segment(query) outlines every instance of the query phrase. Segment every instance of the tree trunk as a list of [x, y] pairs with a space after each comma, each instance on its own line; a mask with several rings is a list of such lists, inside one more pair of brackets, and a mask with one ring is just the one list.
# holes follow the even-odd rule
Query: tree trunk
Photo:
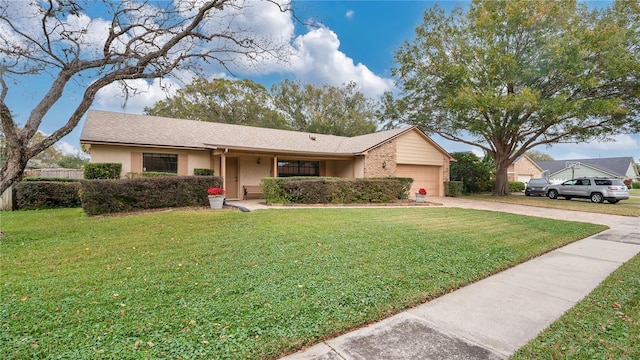
[[508, 169], [509, 165], [507, 161], [503, 160], [498, 161], [496, 158], [496, 166], [495, 183], [493, 191], [493, 196], [506, 196], [510, 194], [509, 188], [508, 175]]
[[9, 157], [5, 166], [0, 176], [0, 195], [2, 194], [14, 183], [22, 180], [22, 178], [26, 164], [20, 164], [19, 159]]

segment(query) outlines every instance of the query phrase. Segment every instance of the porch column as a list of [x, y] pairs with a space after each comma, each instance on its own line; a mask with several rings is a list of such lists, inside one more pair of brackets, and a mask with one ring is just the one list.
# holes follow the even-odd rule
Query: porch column
[[273, 177], [278, 177], [278, 158], [279, 157], [275, 156], [273, 158], [273, 167], [272, 171]]
[[220, 161], [220, 174], [222, 178], [223, 176], [223, 188], [226, 188], [226, 154], [228, 150], [229, 149], [225, 149], [225, 151], [221, 154]]

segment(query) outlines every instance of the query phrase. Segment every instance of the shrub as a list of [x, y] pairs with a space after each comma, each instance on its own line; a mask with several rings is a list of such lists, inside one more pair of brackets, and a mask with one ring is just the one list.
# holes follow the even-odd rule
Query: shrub
[[22, 181], [39, 182], [39, 181], [58, 182], [78, 182], [79, 184], [79, 179], [69, 178], [52, 178], [54, 177], [49, 178], [45, 177], [27, 177], [22, 179]]
[[71, 179], [65, 179], [65, 181], [23, 181], [15, 184], [15, 197], [16, 209], [28, 210], [54, 208], [62, 208], [79, 207], [81, 203], [79, 194], [81, 185], [77, 180], [73, 181], [66, 181]]
[[457, 162], [452, 162], [450, 166], [450, 177], [451, 179], [463, 182], [463, 193], [478, 193], [486, 191], [490, 188], [489, 182], [491, 177], [491, 166], [486, 161], [479, 158], [478, 156], [471, 152], [455, 152], [450, 155], [455, 158]]
[[150, 178], [155, 177], [174, 176], [178, 176], [178, 175], [174, 173], [158, 172], [128, 172], [125, 177], [130, 179], [133, 178], [139, 178], [143, 177]]
[[93, 215], [118, 212], [127, 212], [146, 209], [191, 206], [204, 206], [208, 205], [207, 189], [211, 187], [222, 187], [223, 182], [221, 177], [165, 176], [166, 177], [139, 178], [114, 180], [86, 180], [82, 182], [83, 188], [81, 195], [83, 210], [89, 215]]
[[449, 182], [445, 182], [445, 196], [453, 197], [457, 197], [462, 195], [463, 191], [463, 187], [464, 185], [462, 181], [447, 181]]
[[509, 191], [512, 192], [523, 192], [525, 189], [525, 184], [522, 182], [517, 181], [515, 182], [509, 182]]
[[636, 181], [632, 183], [631, 186], [632, 189], [640, 189], [640, 181]]
[[122, 169], [122, 164], [118, 163], [90, 163], [85, 165], [84, 172], [84, 179], [119, 179]]
[[199, 176], [212, 176], [214, 175], [214, 171], [213, 169], [199, 168], [195, 168], [194, 171], [194, 175]]
[[399, 199], [406, 199], [413, 180], [409, 178], [378, 178], [354, 179], [315, 177], [292, 177], [290, 178], [262, 178], [261, 183], [265, 200], [269, 203], [302, 203], [306, 204], [325, 203], [363, 203], [372, 202], [377, 203], [388, 202]]

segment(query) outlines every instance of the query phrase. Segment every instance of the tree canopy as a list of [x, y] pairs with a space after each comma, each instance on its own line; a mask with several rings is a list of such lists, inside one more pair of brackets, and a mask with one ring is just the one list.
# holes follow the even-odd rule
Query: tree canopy
[[552, 161], [555, 159], [550, 155], [542, 152], [538, 150], [530, 150], [524, 153], [532, 160], [535, 161]]
[[[6, 159], [0, 174], [0, 194], [21, 177], [28, 160], [52, 145], [74, 129], [93, 102], [99, 90], [112, 83], [119, 83], [125, 92], [137, 90], [130, 81], [160, 78], [171, 75], [177, 71], [188, 72], [201, 76], [209, 69], [208, 64], [215, 64], [224, 68], [233, 63], [242, 61], [257, 66], [264, 57], [283, 59], [283, 50], [288, 44], [288, 39], [272, 39], [255, 33], [251, 28], [238, 22], [244, 21], [242, 14], [250, 7], [262, 6], [277, 7], [277, 11], [291, 11], [288, 7], [271, 0], [255, 2], [239, 2], [228, 0], [193, 1], [189, 0], [159, 1], [132, 0], [128, 1], [109, 1], [54, 0], [24, 1], [0, 0], [0, 119], [7, 148]], [[41, 76], [39, 85], [45, 89], [44, 95], [35, 101], [24, 125], [18, 131], [7, 96], [12, 84], [21, 83], [35, 76]], [[49, 111], [64, 98], [71, 114], [65, 124], [40, 141], [31, 142]], [[83, 89], [79, 96], [64, 93], [71, 87]], [[93, 20], [90, 15], [92, 11], [101, 13], [102, 18]], [[46, 84], [43, 75], [49, 75], [51, 82]]]
[[508, 0], [474, 0], [467, 10], [457, 8], [448, 13], [437, 7], [426, 9], [422, 24], [416, 30], [415, 40], [405, 42], [395, 55], [398, 66], [393, 72], [398, 78], [403, 95], [395, 105], [403, 110], [403, 121], [416, 124], [429, 133], [436, 133], [447, 139], [479, 147], [494, 159], [496, 168], [494, 195], [508, 195], [507, 167], [516, 159], [536, 146], [547, 144], [586, 142], [596, 139], [606, 139], [615, 134], [639, 132], [640, 128], [640, 31], [639, 3], [635, 1], [617, 1], [605, 9], [592, 9], [574, 0], [548, 1]]
[[145, 108], [145, 113], [151, 115], [203, 121], [207, 121], [242, 125], [283, 129], [288, 127], [283, 117], [273, 109], [271, 97], [266, 88], [248, 79], [244, 80], [215, 79], [211, 81], [203, 79], [197, 79], [190, 84], [179, 90], [176, 95], [158, 102], [149, 108]]
[[269, 91], [262, 86], [248, 79], [240, 80], [216, 79], [209, 81], [198, 79], [178, 92], [175, 96], [159, 102], [144, 111], [148, 115], [161, 116], [262, 127], [284, 129], [342, 136], [355, 136], [375, 132], [377, 123], [376, 119], [377, 101], [366, 97], [353, 82], [338, 87], [327, 85], [321, 87], [288, 80], [274, 84]]

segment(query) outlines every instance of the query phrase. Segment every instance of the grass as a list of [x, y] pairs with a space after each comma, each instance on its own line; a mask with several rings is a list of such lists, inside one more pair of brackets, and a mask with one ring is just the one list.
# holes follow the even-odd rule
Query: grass
[[1, 214], [4, 237], [0, 238], [0, 267], [2, 278], [0, 358], [208, 358], [225, 359], [274, 358], [398, 312], [573, 241], [603, 230], [603, 226], [472, 210], [435, 208], [395, 208], [391, 209], [289, 209], [243, 213], [235, 211], [179, 210], [134, 215], [88, 218], [78, 209], [6, 212]]
[[635, 204], [640, 205], [640, 189], [629, 189], [629, 193], [630, 197], [629, 199], [625, 201], [625, 203], [630, 204]]
[[535, 339], [520, 349], [512, 356], [511, 360], [531, 359], [640, 359], [640, 255], [637, 255], [617, 270], [610, 276], [589, 295], [566, 313]]
[[465, 198], [488, 201], [515, 204], [548, 208], [577, 211], [613, 215], [636, 217], [640, 217], [640, 206], [632, 204], [640, 204], [640, 198], [629, 197], [631, 199], [622, 201], [617, 204], [601, 203], [600, 204], [592, 203], [587, 199], [573, 199], [569, 201], [562, 199], [553, 200], [546, 197], [515, 195], [500, 197], [492, 196], [488, 194], [477, 194], [475, 195], [465, 196]]

